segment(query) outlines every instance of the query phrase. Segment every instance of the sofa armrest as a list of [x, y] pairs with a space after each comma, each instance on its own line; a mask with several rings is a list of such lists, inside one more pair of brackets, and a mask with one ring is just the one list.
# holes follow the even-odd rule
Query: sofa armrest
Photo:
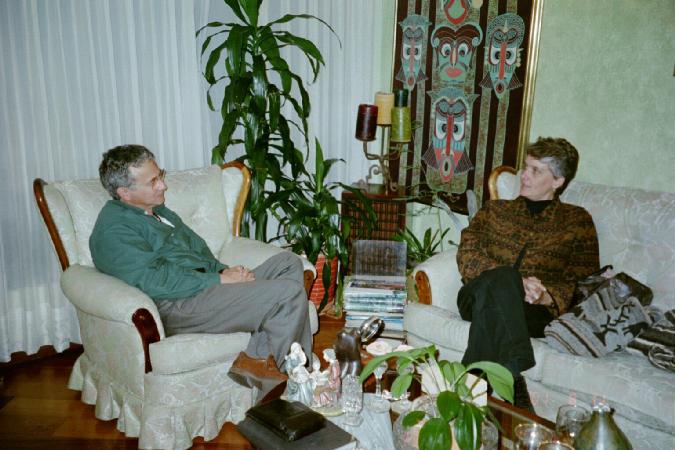
[[458, 313], [456, 302], [457, 294], [462, 285], [461, 278], [459, 274], [456, 259], [457, 248], [453, 247], [435, 255], [415, 267], [413, 271], [413, 276], [417, 285], [420, 299], [420, 303], [431, 304], [438, 307]]

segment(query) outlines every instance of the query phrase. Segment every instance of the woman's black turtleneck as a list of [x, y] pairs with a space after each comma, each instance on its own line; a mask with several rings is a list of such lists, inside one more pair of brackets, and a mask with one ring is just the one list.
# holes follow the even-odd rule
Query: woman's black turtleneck
[[540, 214], [547, 206], [551, 204], [552, 200], [544, 200], [536, 201], [523, 197], [525, 201], [527, 207], [531, 214], [534, 215]]

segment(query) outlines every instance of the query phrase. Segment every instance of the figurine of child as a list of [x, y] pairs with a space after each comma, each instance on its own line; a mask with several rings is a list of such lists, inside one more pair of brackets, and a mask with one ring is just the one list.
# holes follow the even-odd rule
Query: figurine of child
[[315, 405], [322, 406], [334, 406], [337, 402], [340, 390], [341, 380], [341, 372], [339, 363], [337, 360], [334, 349], [330, 348], [323, 351], [323, 358], [329, 365], [326, 371], [323, 372], [327, 379], [327, 384], [320, 386], [315, 390], [314, 397]]
[[295, 342], [291, 345], [289, 354], [284, 357], [286, 363], [285, 368], [288, 376], [286, 396], [289, 401], [298, 401], [308, 406], [312, 405], [314, 386], [310, 374], [305, 366], [307, 358], [299, 343]]

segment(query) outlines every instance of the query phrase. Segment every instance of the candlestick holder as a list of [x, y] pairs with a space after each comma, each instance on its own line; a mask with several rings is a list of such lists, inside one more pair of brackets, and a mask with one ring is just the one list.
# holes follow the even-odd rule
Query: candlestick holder
[[377, 161], [378, 163], [371, 166], [369, 170], [368, 180], [374, 175], [382, 174], [383, 180], [382, 185], [374, 184], [369, 182], [369, 192], [376, 193], [390, 193], [398, 191], [398, 183], [392, 179], [389, 166], [390, 162], [398, 158], [401, 152], [402, 143], [397, 143], [392, 147], [389, 143], [389, 139], [391, 131], [391, 125], [378, 125], [381, 129], [381, 142], [379, 155], [368, 151], [367, 141], [363, 141], [363, 152], [368, 161]]

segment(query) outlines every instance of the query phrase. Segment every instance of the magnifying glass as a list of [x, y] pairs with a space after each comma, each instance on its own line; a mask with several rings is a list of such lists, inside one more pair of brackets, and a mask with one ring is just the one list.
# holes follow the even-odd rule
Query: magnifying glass
[[361, 324], [359, 328], [359, 335], [363, 344], [367, 343], [376, 337], [384, 327], [384, 321], [380, 318], [376, 316], [371, 316]]

